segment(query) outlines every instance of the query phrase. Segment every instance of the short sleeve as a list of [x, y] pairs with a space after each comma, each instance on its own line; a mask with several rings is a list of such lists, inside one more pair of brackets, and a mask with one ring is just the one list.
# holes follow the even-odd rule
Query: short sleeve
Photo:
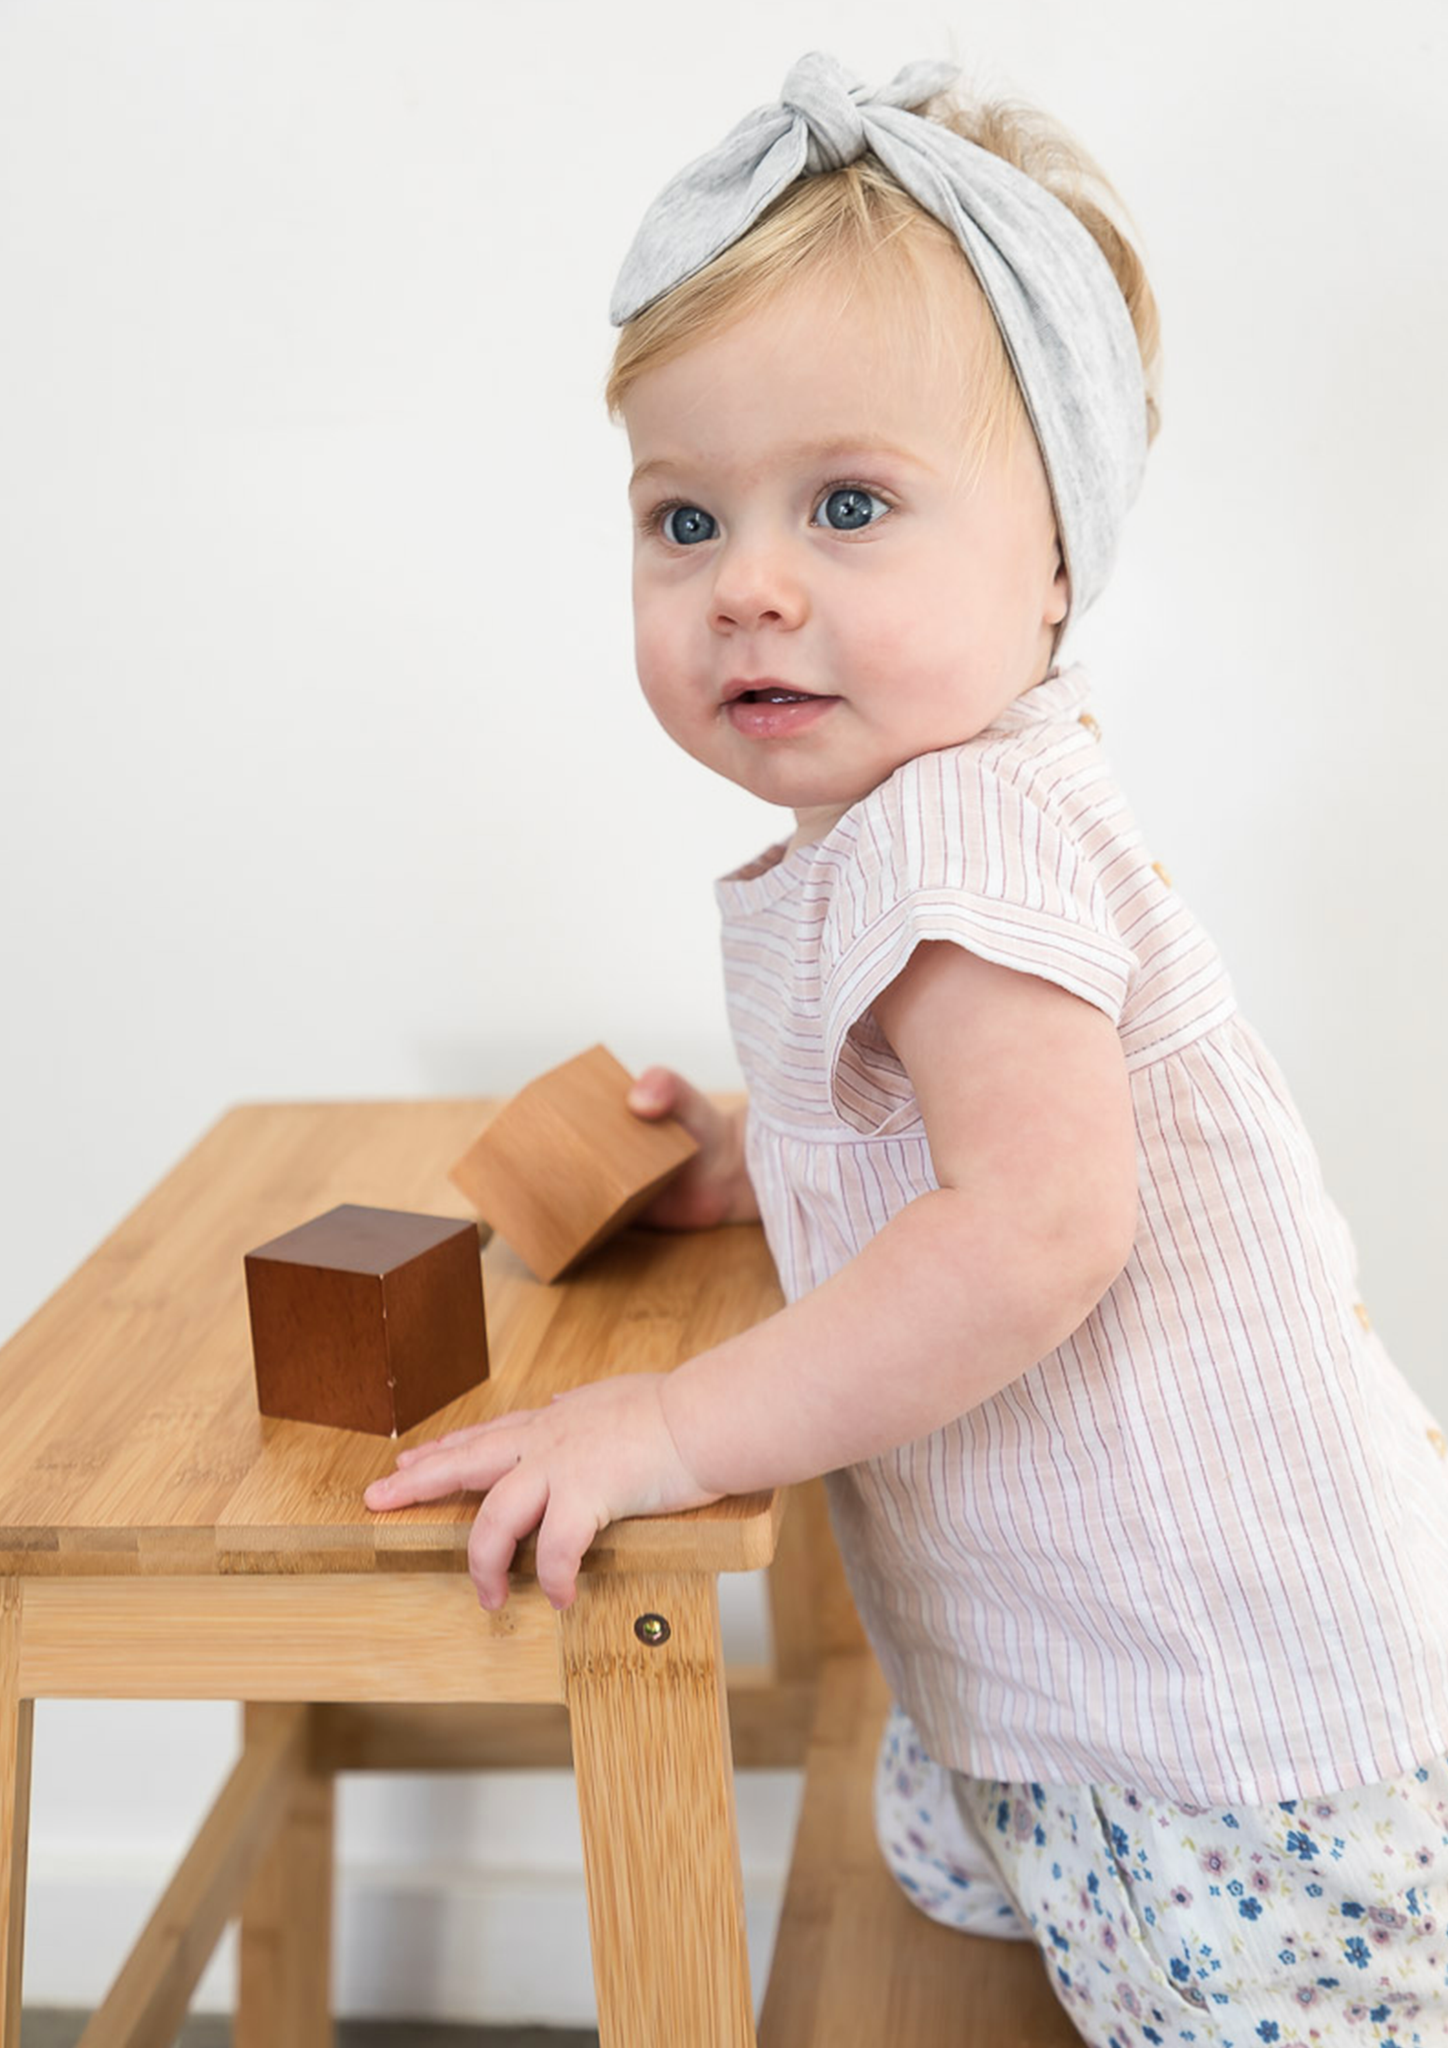
[[912, 1119], [913, 1096], [903, 1070], [869, 1014], [873, 1001], [896, 978], [921, 941], [949, 941], [986, 960], [1054, 982], [1120, 1023], [1136, 961], [1110, 919], [1104, 890], [1080, 838], [1052, 816], [1027, 784], [995, 768], [968, 746], [927, 755], [908, 763], [852, 812], [858, 831], [835, 873], [820, 937], [821, 1006], [825, 1061], [834, 1111], [864, 1134], [905, 1129]]

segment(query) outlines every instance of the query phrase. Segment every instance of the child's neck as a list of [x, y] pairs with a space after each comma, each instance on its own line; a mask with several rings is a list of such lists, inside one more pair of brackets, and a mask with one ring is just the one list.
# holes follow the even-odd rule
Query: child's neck
[[796, 829], [786, 843], [786, 853], [799, 847], [816, 843], [826, 837], [851, 806], [845, 804], [796, 811]]
[[[853, 806], [855, 799], [850, 802], [795, 810], [796, 829], [785, 843], [785, 851], [790, 852], [799, 847], [814, 844], [826, 837]], [[1053, 659], [1039, 680], [1009, 699], [1007, 703], [1017, 703], [1034, 689], [1057, 678], [1063, 671]]]

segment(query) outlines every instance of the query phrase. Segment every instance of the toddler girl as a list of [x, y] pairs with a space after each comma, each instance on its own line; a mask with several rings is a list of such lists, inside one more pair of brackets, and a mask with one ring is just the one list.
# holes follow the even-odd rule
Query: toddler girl
[[1093, 172], [1042, 125], [953, 107], [938, 66], [915, 66], [873, 95], [816, 55], [650, 209], [618, 283], [612, 400], [631, 438], [638, 673], [663, 727], [696, 759], [796, 815], [794, 835], [719, 884], [731, 1019], [750, 1094], [747, 1118], [728, 1120], [674, 1073], [650, 1069], [630, 1098], [639, 1115], [680, 1114], [702, 1150], [650, 1217], [669, 1228], [761, 1217], [789, 1306], [668, 1376], [627, 1375], [406, 1453], [366, 1498], [378, 1509], [480, 1488], [469, 1562], [484, 1606], [502, 1605], [515, 1542], [536, 1525], [539, 1581], [562, 1606], [589, 1541], [606, 1522], [825, 1474], [854, 1595], [897, 1700], [882, 1752], [876, 1807], [886, 1859], [922, 1909], [959, 1927], [1037, 1940], [1079, 2033], [1093, 2043], [1418, 2042], [1448, 2038], [1448, 1486], [1443, 1440], [1375, 1339], [1355, 1289], [1352, 1248], [1278, 1071], [1239, 1013], [1215, 949], [1149, 857], [1107, 771], [1084, 672], [1059, 660], [1061, 636], [1102, 587], [1154, 424], [1155, 311], [1138, 260], [1101, 205], [1078, 196]]

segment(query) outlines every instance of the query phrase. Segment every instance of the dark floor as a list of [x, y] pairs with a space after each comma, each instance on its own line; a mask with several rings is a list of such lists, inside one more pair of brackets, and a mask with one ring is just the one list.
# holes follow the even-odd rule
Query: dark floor
[[[338, 2021], [334, 2048], [599, 2048], [597, 2032], [587, 2030], [558, 2030], [534, 2027], [511, 2028], [476, 2027], [415, 2022]], [[84, 2011], [27, 2008], [22, 2017], [22, 2048], [75, 2048], [88, 2017]], [[186, 2022], [176, 2048], [230, 2048], [230, 2024], [224, 2017], [202, 2016]]]

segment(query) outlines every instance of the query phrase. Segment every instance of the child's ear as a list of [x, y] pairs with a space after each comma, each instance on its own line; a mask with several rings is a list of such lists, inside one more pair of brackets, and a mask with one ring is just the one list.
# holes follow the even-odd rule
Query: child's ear
[[1055, 566], [1048, 594], [1044, 622], [1051, 625], [1059, 625], [1066, 617], [1070, 602], [1069, 580], [1064, 561], [1063, 552], [1058, 541], [1055, 548]]

